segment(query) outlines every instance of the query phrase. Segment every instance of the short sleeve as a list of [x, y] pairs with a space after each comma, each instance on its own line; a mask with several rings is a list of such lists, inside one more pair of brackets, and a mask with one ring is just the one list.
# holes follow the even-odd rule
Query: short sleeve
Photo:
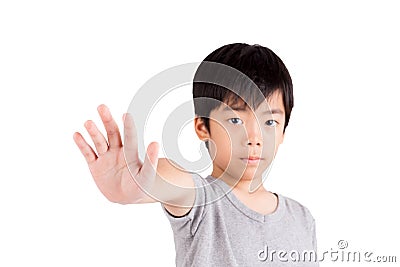
[[312, 243], [313, 249], [317, 254], [317, 244], [316, 231], [315, 220], [313, 219], [311, 227], [312, 239]]
[[315, 220], [309, 209], [304, 206], [303, 206], [308, 223], [309, 227], [308, 225], [309, 232], [311, 236], [312, 248], [316, 253], [317, 251], [317, 246], [316, 229], [316, 225]]
[[166, 209], [162, 203], [160, 203], [162, 208], [168, 219], [171, 225], [173, 231], [175, 235], [182, 236], [187, 236], [189, 235], [194, 236], [206, 212], [207, 205], [205, 205], [206, 201], [206, 182], [204, 178], [194, 172], [191, 176], [194, 182], [195, 188], [195, 200], [193, 206], [189, 212], [185, 215], [177, 217], [173, 215]]

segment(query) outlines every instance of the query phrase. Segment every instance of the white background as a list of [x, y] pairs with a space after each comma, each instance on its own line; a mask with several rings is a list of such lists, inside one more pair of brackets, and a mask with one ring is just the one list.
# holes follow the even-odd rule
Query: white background
[[[332, 1], [328, 3], [300, 1], [274, 3], [265, 1], [199, 1], [195, 4], [186, 2], [149, 1], [139, 4], [132, 1], [2, 1], [0, 5], [0, 109], [1, 113], [0, 232], [0, 266], [174, 266], [175, 254], [172, 231], [159, 203], [125, 206], [109, 203], [96, 188], [83, 157], [75, 146], [72, 136], [75, 131], [84, 132], [83, 123], [89, 118], [100, 124], [96, 108], [101, 103], [107, 104], [121, 126], [121, 119], [137, 89], [148, 79], [167, 68], [183, 63], [199, 61], [215, 49], [225, 44], [234, 42], [257, 43], [271, 48], [283, 59], [293, 78], [295, 94], [295, 106], [285, 140], [265, 185], [267, 189], [294, 198], [309, 208], [316, 220], [319, 251], [336, 250], [338, 239], [348, 240], [350, 251], [371, 251], [378, 255], [396, 255], [399, 262], [398, 245], [399, 236], [398, 195], [400, 134], [398, 125], [399, 105], [399, 51], [398, 26], [400, 22], [396, 1]], [[334, 266], [329, 260], [321, 266]]]

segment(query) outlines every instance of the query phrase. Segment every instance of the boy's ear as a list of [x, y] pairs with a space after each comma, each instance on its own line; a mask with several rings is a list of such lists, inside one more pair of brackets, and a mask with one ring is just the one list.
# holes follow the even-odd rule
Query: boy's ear
[[196, 133], [199, 139], [203, 141], [207, 141], [210, 137], [209, 133], [207, 129], [203, 119], [197, 116], [195, 116], [194, 121], [194, 125]]

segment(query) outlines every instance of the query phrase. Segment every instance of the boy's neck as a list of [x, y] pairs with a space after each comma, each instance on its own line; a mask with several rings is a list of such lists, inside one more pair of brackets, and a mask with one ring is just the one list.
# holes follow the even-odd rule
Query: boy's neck
[[[227, 174], [217, 177], [212, 174], [214, 178], [223, 180], [229, 186], [234, 189], [242, 193], [249, 194], [264, 193], [268, 191], [264, 188], [262, 181], [262, 177], [255, 177], [252, 179], [247, 179], [243, 177], [239, 180], [236, 179], [238, 178], [234, 178]], [[249, 189], [252, 188], [252, 190]]]

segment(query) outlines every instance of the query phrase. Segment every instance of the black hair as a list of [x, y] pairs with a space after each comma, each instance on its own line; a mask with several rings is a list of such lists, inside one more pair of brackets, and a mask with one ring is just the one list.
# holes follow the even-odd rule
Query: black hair
[[[291, 112], [294, 104], [292, 80], [288, 71], [282, 60], [270, 49], [257, 44], [253, 45], [242, 43], [231, 43], [223, 46], [215, 50], [204, 59], [197, 69], [193, 81], [193, 99], [209, 98], [217, 100], [207, 104], [200, 101], [194, 101], [195, 114], [203, 120], [208, 131], [210, 131], [209, 126], [209, 116], [211, 111], [219, 107], [221, 103], [234, 104], [238, 102], [238, 96], [236, 93], [239, 92], [239, 96], [255, 110], [263, 101], [269, 97], [277, 90], [282, 94], [285, 111], [285, 120], [283, 132], [284, 132], [288, 124]], [[201, 76], [207, 72], [208, 65], [204, 62], [213, 62], [223, 64], [235, 69], [250, 78], [262, 93], [264, 97], [261, 100], [250, 86], [245, 86], [237, 79], [230, 83], [236, 88], [234, 93], [232, 90], [219, 85], [207, 82], [203, 82]], [[236, 77], [228, 77], [234, 79]]]

